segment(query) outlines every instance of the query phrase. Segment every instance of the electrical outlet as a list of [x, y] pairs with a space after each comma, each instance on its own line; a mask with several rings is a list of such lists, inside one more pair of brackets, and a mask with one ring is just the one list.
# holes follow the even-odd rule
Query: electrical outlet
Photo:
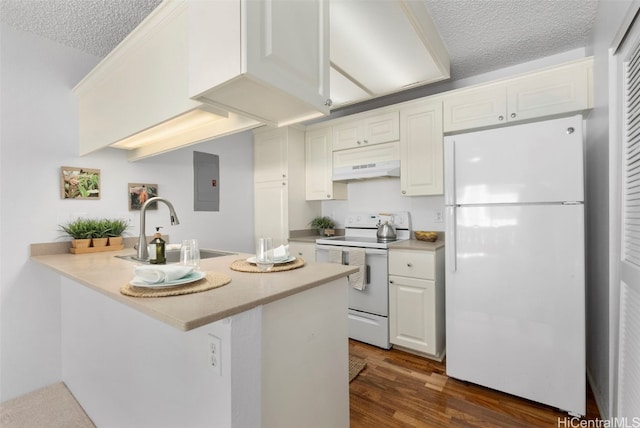
[[209, 334], [209, 363], [212, 368], [219, 377], [221, 374], [221, 339], [215, 335]]
[[442, 223], [443, 221], [443, 214], [441, 210], [436, 210], [434, 213], [434, 222], [438, 223]]

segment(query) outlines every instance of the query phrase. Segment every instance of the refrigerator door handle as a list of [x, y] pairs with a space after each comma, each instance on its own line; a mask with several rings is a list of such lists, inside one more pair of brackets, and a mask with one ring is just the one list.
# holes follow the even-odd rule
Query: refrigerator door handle
[[445, 223], [447, 242], [445, 247], [447, 264], [448, 264], [450, 273], [455, 273], [457, 269], [456, 232], [457, 227], [456, 220], [456, 206], [447, 206], [445, 213], [446, 216]]
[[454, 167], [455, 163], [455, 142], [454, 137], [445, 137], [444, 144], [444, 160], [445, 170], [444, 183], [445, 187], [444, 191], [445, 197], [445, 205], [453, 205], [456, 203], [455, 186], [455, 171]]

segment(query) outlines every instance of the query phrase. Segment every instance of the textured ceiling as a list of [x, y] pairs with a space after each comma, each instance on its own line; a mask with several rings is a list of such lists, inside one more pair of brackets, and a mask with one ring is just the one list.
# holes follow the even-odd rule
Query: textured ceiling
[[509, 66], [578, 48], [588, 46], [596, 14], [598, 0], [424, 0], [450, 54], [452, 77], [465, 77]]
[[[450, 54], [452, 78], [462, 78], [578, 48], [587, 46], [594, 22], [598, 0], [424, 0]], [[109, 53], [131, 30], [159, 4], [161, 0], [0, 0], [0, 20], [18, 29], [33, 33], [94, 55], [102, 57]]]
[[65, 45], [99, 57], [104, 57], [125, 37], [159, 4], [162, 0], [0, 0], [0, 20], [18, 29], [36, 34]]

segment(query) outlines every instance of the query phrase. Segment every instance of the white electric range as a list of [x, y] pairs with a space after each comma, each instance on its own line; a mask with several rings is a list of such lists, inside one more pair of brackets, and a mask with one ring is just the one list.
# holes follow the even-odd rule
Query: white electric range
[[[389, 311], [388, 282], [388, 250], [389, 244], [411, 238], [411, 226], [409, 212], [361, 212], [348, 214], [345, 221], [345, 236], [320, 238], [316, 240], [316, 261], [340, 263], [349, 265], [356, 254], [364, 257], [363, 268], [364, 272], [363, 287], [350, 286], [348, 300], [349, 337], [367, 343], [386, 349], [390, 349], [388, 315]], [[379, 225], [387, 221], [396, 227], [396, 240], [379, 240], [376, 236]]]

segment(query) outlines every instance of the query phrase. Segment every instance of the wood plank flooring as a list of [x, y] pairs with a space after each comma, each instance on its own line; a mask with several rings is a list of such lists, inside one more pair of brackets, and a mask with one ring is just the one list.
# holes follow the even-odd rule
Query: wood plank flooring
[[[350, 416], [351, 428], [434, 427], [489, 427], [493, 428], [538, 427], [558, 427], [558, 418], [564, 420], [568, 415], [556, 409], [500, 392], [446, 377], [445, 364], [395, 349], [388, 351], [350, 339], [349, 350], [351, 355], [364, 359], [367, 363], [366, 367], [350, 384]], [[587, 398], [587, 414], [585, 419], [594, 420], [600, 417], [590, 389]], [[567, 419], [565, 426], [572, 426]]]

